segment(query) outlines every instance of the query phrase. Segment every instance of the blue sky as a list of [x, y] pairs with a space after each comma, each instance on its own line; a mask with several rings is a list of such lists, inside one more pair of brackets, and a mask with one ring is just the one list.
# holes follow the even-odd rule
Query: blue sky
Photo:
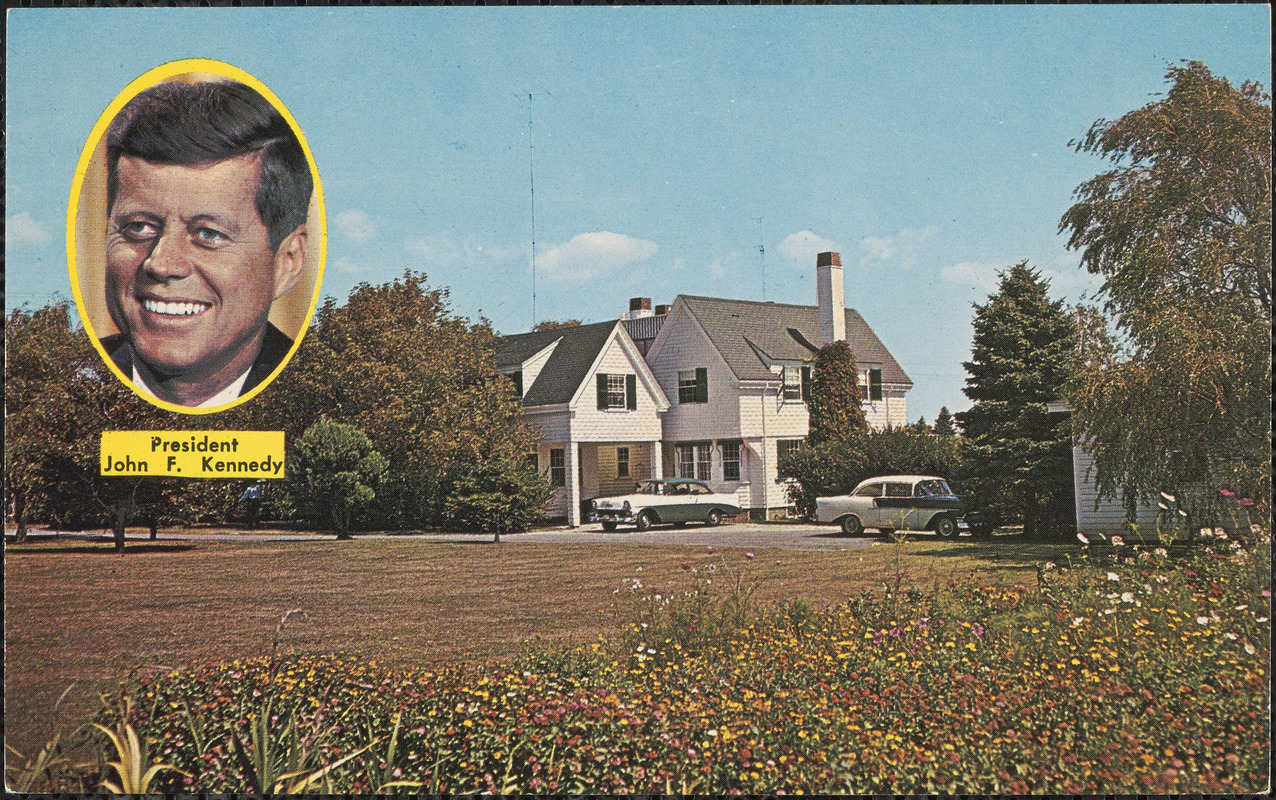
[[196, 56], [227, 61], [258, 77], [288, 106], [307, 136], [320, 170], [330, 225], [323, 294], [343, 299], [357, 282], [385, 283], [412, 267], [451, 291], [452, 311], [474, 319], [484, 315], [504, 334], [532, 326], [530, 157], [535, 163], [536, 319], [617, 318], [635, 295], [668, 304], [678, 293], [815, 304], [814, 253], [832, 249], [843, 254], [847, 304], [863, 315], [916, 383], [908, 398], [910, 418], [966, 408], [961, 362], [969, 358], [971, 306], [995, 288], [997, 271], [1025, 259], [1051, 279], [1054, 296], [1072, 302], [1098, 287], [1056, 230], [1078, 184], [1102, 170], [1103, 162], [1067, 147], [1097, 118], [1113, 118], [1155, 99], [1168, 64], [1193, 58], [1235, 83], [1258, 79], [1271, 88], [1270, 13], [1266, 5], [1125, 6], [217, 9], [11, 9], [7, 33], [6, 310], [69, 296], [64, 229], [69, 189], [83, 144], [102, 110], [132, 79], [163, 62]]

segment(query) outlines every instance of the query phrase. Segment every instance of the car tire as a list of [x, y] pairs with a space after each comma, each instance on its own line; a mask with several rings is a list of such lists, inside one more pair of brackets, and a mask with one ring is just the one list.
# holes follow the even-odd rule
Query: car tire
[[654, 523], [651, 513], [647, 511], [643, 511], [636, 517], [636, 529], [639, 531], [646, 531], [650, 529]]
[[722, 512], [716, 508], [709, 511], [705, 521], [706, 526], [711, 527], [715, 527], [721, 524], [722, 520]]
[[848, 515], [842, 519], [840, 524], [842, 533], [847, 536], [859, 536], [863, 531], [863, 527], [858, 517], [852, 515]]
[[610, 533], [616, 531], [618, 526], [616, 522], [603, 522], [602, 527], [603, 531]]
[[948, 514], [943, 514], [936, 518], [932, 523], [932, 528], [939, 537], [947, 539], [955, 537], [958, 529], [956, 518]]

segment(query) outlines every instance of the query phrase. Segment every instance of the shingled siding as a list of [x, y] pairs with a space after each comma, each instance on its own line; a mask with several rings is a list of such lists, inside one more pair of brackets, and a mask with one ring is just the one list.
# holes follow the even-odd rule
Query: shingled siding
[[659, 441], [662, 435], [662, 427], [655, 400], [640, 377], [636, 377], [637, 409], [598, 410], [596, 383], [598, 374], [638, 375], [639, 367], [630, 358], [618, 340], [614, 338], [605, 346], [599, 366], [587, 374], [582, 384], [583, 391], [574, 408], [570, 426], [572, 440], [579, 442], [594, 442]]
[[[736, 380], [712, 345], [696, 328], [694, 321], [683, 314], [667, 332], [668, 337], [658, 356], [650, 365], [671, 405], [664, 419], [664, 437], [665, 442], [700, 441], [740, 436], [740, 423], [737, 397]], [[680, 403], [678, 371], [691, 371], [697, 368], [707, 368], [708, 403]]]
[[[1107, 535], [1126, 534], [1125, 511], [1120, 502], [1112, 500], [1101, 500], [1096, 507], [1097, 489], [1094, 484], [1092, 469], [1093, 456], [1077, 446], [1073, 447], [1073, 461], [1077, 531], [1084, 533], [1102, 533]], [[1137, 521], [1149, 540], [1155, 538], [1155, 528], [1158, 509], [1142, 502], [1137, 509]]]
[[906, 398], [906, 390], [902, 388], [896, 388], [889, 385], [883, 387], [883, 399], [878, 401], [863, 400], [862, 405], [866, 419], [870, 427], [875, 430], [882, 430], [888, 423], [894, 427], [902, 427], [910, 423], [907, 413]]

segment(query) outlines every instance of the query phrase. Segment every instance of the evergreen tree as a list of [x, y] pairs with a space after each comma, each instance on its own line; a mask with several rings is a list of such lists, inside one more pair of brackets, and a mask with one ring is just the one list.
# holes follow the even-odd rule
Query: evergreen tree
[[1076, 336], [1075, 323], [1061, 302], [1048, 299], [1048, 282], [1024, 262], [1002, 272], [998, 289], [983, 306], [975, 305], [972, 361], [963, 364], [969, 375], [964, 392], [974, 403], [970, 409], [955, 416], [968, 442], [960, 477], [975, 507], [1002, 524], [1023, 521], [1025, 536], [1036, 537], [1063, 530], [1072, 525], [1071, 428], [1064, 419], [1047, 411], [1047, 403], [1058, 400], [1073, 367]]
[[935, 434], [939, 436], [952, 436], [956, 435], [953, 418], [946, 406], [940, 408], [933, 430]]
[[807, 401], [809, 413], [808, 444], [814, 445], [826, 442], [840, 442], [867, 432], [868, 426], [861, 404], [861, 395], [858, 384], [858, 372], [854, 354], [847, 341], [834, 341], [821, 348], [817, 353], [813, 364]]

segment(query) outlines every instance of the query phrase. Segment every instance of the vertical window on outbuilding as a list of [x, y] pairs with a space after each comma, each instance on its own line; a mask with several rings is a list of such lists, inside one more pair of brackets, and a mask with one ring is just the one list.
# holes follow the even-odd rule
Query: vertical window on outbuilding
[[562, 487], [566, 485], [565, 449], [561, 448], [552, 448], [550, 451], [550, 481], [552, 486], [557, 487]]

